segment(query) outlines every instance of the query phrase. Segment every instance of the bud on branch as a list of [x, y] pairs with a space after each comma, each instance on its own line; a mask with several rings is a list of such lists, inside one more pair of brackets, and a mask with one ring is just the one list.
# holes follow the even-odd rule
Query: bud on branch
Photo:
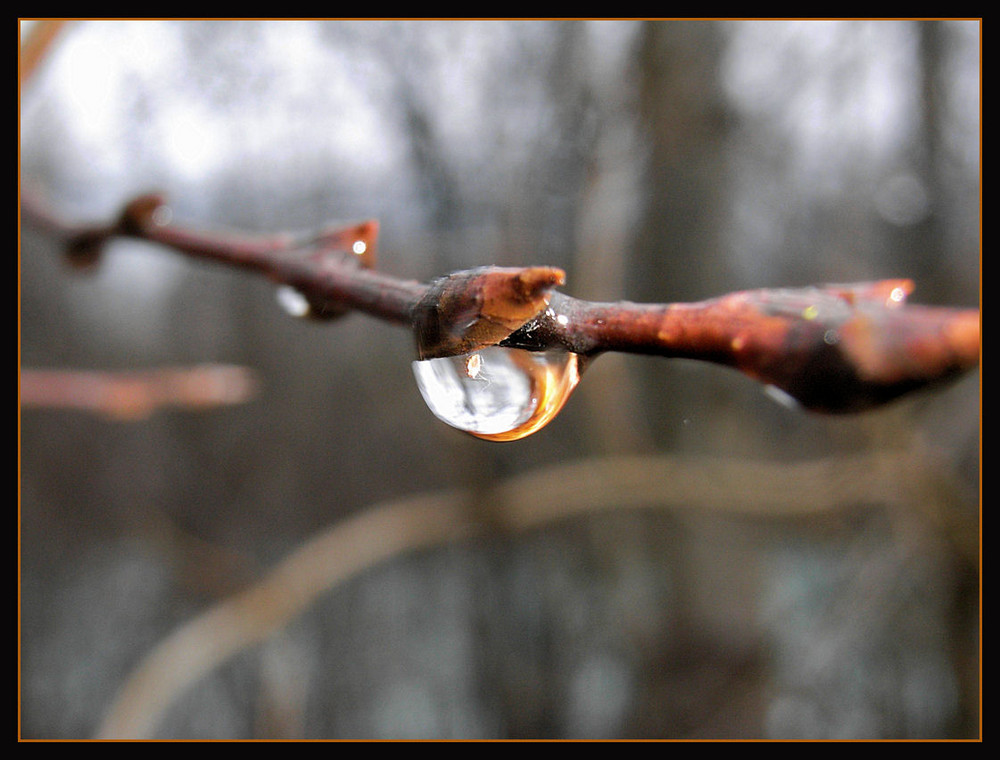
[[562, 270], [549, 267], [511, 268], [486, 267], [457, 273], [438, 279], [428, 288], [413, 311], [413, 322], [421, 360], [467, 353], [479, 348], [499, 344], [545, 310], [553, 296], [552, 289], [565, 281]]

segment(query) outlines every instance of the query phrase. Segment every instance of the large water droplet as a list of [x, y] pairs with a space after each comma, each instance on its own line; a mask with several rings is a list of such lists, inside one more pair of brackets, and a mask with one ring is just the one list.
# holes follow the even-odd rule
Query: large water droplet
[[421, 394], [435, 416], [450, 425], [480, 438], [499, 441], [520, 439], [542, 428], [558, 413], [579, 381], [580, 365], [578, 355], [564, 351], [537, 352], [491, 346], [467, 354], [413, 362], [413, 369]]

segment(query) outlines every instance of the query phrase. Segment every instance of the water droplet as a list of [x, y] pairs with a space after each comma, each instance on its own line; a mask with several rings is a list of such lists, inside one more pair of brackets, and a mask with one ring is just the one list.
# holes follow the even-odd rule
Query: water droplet
[[800, 408], [799, 402], [790, 394], [774, 385], [765, 385], [764, 390], [765, 394], [773, 400], [785, 407], [791, 409], [796, 409]]
[[311, 308], [309, 301], [302, 293], [293, 287], [288, 285], [281, 285], [276, 290], [276, 298], [281, 308], [287, 313], [295, 317], [305, 317], [310, 314]]
[[564, 351], [538, 352], [491, 346], [467, 354], [414, 362], [413, 367], [419, 390], [434, 415], [451, 426], [487, 440], [503, 441], [523, 438], [539, 430], [555, 417], [578, 383], [581, 369], [578, 355]]
[[900, 304], [905, 301], [907, 294], [904, 288], [900, 287], [894, 287], [889, 295], [889, 299], [886, 304], [891, 306]]
[[160, 226], [167, 226], [172, 221], [172, 209], [165, 204], [164, 204], [157, 207], [152, 213], [152, 220], [155, 225]]

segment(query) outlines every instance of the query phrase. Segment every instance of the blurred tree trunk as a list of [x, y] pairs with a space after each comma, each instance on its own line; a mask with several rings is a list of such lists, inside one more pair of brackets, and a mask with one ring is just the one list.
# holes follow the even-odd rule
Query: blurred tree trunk
[[[716, 22], [645, 22], [638, 35], [635, 57], [640, 138], [645, 140], [645, 176], [641, 181], [642, 200], [627, 277], [627, 298], [638, 301], [668, 302], [701, 300], [733, 286], [720, 237], [727, 187], [727, 140], [729, 128], [718, 74], [725, 41], [725, 30]], [[697, 369], [699, 382], [690, 383], [690, 365], [675, 363], [642, 365], [645, 421], [657, 446], [677, 447], [682, 436], [708, 434], [683, 430], [685, 418], [709, 418], [705, 400], [718, 397], [714, 382], [721, 374]]]
[[648, 23], [644, 24], [639, 37], [636, 61], [640, 81], [638, 111], [647, 142], [646, 202], [632, 265], [633, 283], [630, 290], [637, 299], [668, 302], [704, 298], [725, 287], [714, 280], [726, 268], [716, 242], [717, 217], [725, 186], [725, 150], [727, 130], [717, 77], [723, 39], [717, 22]]
[[946, 84], [950, 57], [955, 53], [954, 31], [941, 21], [925, 21], [918, 24], [918, 60], [921, 98], [919, 116], [921, 120], [920, 145], [916, 170], [927, 186], [932, 210], [924, 223], [912, 226], [909, 240], [903, 242], [914, 247], [914, 272], [910, 275], [928, 284], [927, 292], [922, 291], [922, 298], [944, 304], [964, 301], [968, 290], [963, 288], [962, 273], [953, 266], [960, 252], [952, 249], [963, 245], [962, 231], [971, 228], [961, 208], [954, 207], [975, 196], [960, 185], [964, 175], [955, 165], [955, 156], [949, 145], [952, 123], [957, 117], [948, 101]]

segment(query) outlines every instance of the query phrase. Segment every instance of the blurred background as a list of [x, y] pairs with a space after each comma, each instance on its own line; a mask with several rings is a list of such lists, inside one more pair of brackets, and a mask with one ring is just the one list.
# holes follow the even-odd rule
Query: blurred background
[[[161, 703], [140, 688], [128, 700], [154, 738], [967, 738], [979, 736], [980, 373], [865, 415], [831, 419], [784, 406], [743, 376], [708, 364], [616, 355], [595, 361], [561, 415], [536, 435], [514, 443], [485, 443], [444, 426], [426, 409], [412, 377], [413, 337], [404, 329], [355, 314], [323, 325], [285, 315], [268, 281], [133, 241], [116, 241], [93, 272], [66, 267], [55, 240], [24, 224], [19, 235], [21, 397], [41, 387], [40, 370], [60, 373], [56, 391], [20, 409], [20, 737], [34, 740], [95, 737], [128, 679], [172, 633], [261, 579], [306, 543], [381, 505], [459, 494], [484, 530], [372, 560], [347, 577], [319, 578], [320, 589], [255, 641], [211, 662], [204, 675], [188, 667], [211, 646], [175, 647], [166, 668], [181, 684]], [[692, 21], [347, 21], [311, 22], [93, 21], [67, 24], [20, 96], [20, 180], [66, 220], [106, 221], [139, 192], [165, 191], [176, 224], [266, 234], [371, 218], [380, 220], [379, 269], [418, 281], [484, 264], [553, 264], [567, 271], [566, 293], [591, 300], [692, 301], [742, 289], [912, 277], [916, 304], [979, 305], [981, 28], [977, 21], [696, 22]], [[236, 367], [237, 403], [147, 408], [114, 383], [101, 402], [62, 407], [92, 379], [207, 365]], [[557, 511], [573, 512], [570, 465], [579, 463], [612, 494], [641, 486], [643, 475], [614, 466], [623, 457], [675, 465], [682, 474], [649, 487], [642, 503], [612, 498], [527, 529], [503, 529], [502, 513], [550, 491]], [[778, 508], [766, 494], [789, 493]]]

